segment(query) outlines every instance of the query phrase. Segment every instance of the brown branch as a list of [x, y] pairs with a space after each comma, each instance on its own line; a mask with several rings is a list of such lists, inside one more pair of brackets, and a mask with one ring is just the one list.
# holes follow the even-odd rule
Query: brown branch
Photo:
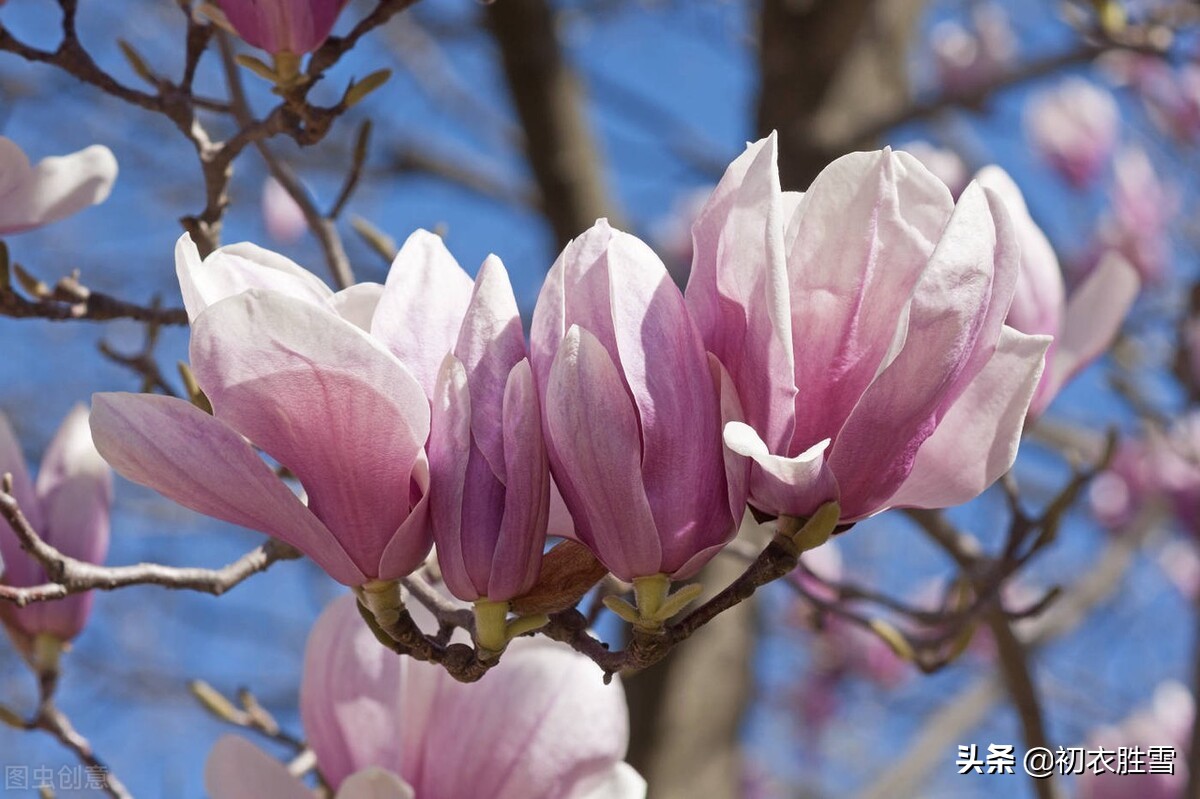
[[39, 562], [46, 572], [49, 582], [42, 585], [22, 588], [0, 585], [0, 600], [10, 601], [20, 607], [33, 602], [51, 600], [93, 589], [112, 590], [134, 585], [156, 585], [171, 589], [190, 590], [219, 596], [278, 561], [300, 558], [300, 553], [289, 545], [275, 539], [270, 540], [220, 569], [166, 566], [154, 563], [109, 567], [96, 565], [67, 556], [41, 538], [22, 513], [15, 497], [7, 491], [0, 491], [0, 512], [18, 538], [22, 549]]
[[[1000, 669], [1009, 694], [1018, 712], [1027, 749], [1043, 749], [1053, 751], [1045, 726], [1038, 688], [1032, 676], [1027, 649], [1021, 640], [1015, 635], [1010, 621], [998, 606], [987, 615], [987, 622], [996, 643]], [[1048, 774], [1045, 778], [1032, 780], [1038, 799], [1057, 799], [1061, 796], [1059, 781]]]
[[[252, 140], [272, 175], [299, 206], [309, 227], [316, 237], [321, 247], [335, 283], [340, 290], [354, 284], [354, 276], [333, 218], [322, 214], [310, 194], [289, 166], [276, 157], [265, 142], [266, 136], [258, 136]], [[223, 33], [218, 36], [218, 43], [235, 116], [243, 127], [244, 132], [255, 128], [241, 78], [240, 69], [235, 60], [232, 46], [227, 35]]]
[[166, 325], [186, 325], [188, 321], [186, 311], [181, 308], [164, 308], [134, 304], [90, 289], [80, 283], [76, 274], [61, 279], [51, 292], [47, 287], [45, 295], [30, 299], [22, 296], [11, 286], [0, 286], [0, 315], [15, 318], [39, 318], [51, 321], [83, 320], [96, 322], [123, 319]]
[[565, 60], [558, 40], [554, 12], [547, 0], [506, 0], [486, 6], [488, 27], [500, 51], [508, 88], [525, 136], [526, 155], [540, 191], [543, 209], [559, 248], [591, 226], [597, 218], [615, 213], [605, 187], [600, 158], [589, 128], [582, 91], [578, 79]]
[[43, 702], [35, 719], [31, 720], [27, 729], [44, 731], [56, 738], [61, 744], [71, 751], [82, 764], [100, 776], [101, 790], [113, 799], [132, 799], [132, 795], [107, 765], [95, 752], [90, 742], [74, 728], [69, 719], [50, 699]]
[[[985, 719], [989, 708], [1004, 696], [1002, 675], [997, 671], [984, 676], [948, 700], [925, 724], [910, 746], [874, 777], [868, 786], [856, 794], [857, 799], [883, 799], [903, 795], [917, 795], [923, 774], [945, 763], [946, 754], [963, 735]], [[1047, 609], [1045, 614], [1022, 625], [1017, 637], [1029, 651], [1034, 652], [1077, 628], [1093, 610], [1114, 594], [1147, 536], [1158, 524], [1162, 514], [1159, 509], [1149, 508], [1131, 523], [1127, 529], [1114, 532], [1109, 543], [1089, 571], [1065, 589], [1057, 602]]]

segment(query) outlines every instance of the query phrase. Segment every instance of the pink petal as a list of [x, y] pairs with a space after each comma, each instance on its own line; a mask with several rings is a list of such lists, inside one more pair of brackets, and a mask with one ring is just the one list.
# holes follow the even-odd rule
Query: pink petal
[[412, 373], [428, 395], [432, 395], [438, 371], [445, 355], [452, 351], [473, 290], [473, 283], [446, 248], [440, 236], [419, 229], [408, 238], [393, 262], [370, 329]]
[[431, 476], [438, 490], [431, 498], [430, 510], [438, 560], [447, 586], [456, 597], [471, 601], [486, 593], [486, 579], [481, 585], [472, 580], [463, 556], [463, 506], [469, 458], [472, 449], [471, 432], [471, 401], [465, 369], [460, 361], [452, 355], [446, 355], [432, 399], [431, 430], [428, 447]]
[[[43, 527], [40, 503], [27, 470], [24, 454], [21, 446], [5, 415], [0, 411], [0, 477], [5, 473], [12, 474], [13, 486], [13, 494], [27, 519], [37, 531]], [[11, 568], [19, 559], [15, 554], [21, 551], [5, 522], [0, 524], [0, 550], [6, 558]]]
[[246, 739], [232, 735], [223, 735], [210, 751], [205, 767], [204, 779], [206, 791], [212, 799], [263, 799], [268, 796], [274, 799], [312, 799], [312, 795], [299, 780], [291, 776], [284, 764], [272, 758]]
[[353, 775], [345, 781], [336, 795], [336, 799], [415, 799], [415, 795], [411, 787], [396, 775], [378, 768], [369, 768]]
[[663, 567], [672, 572], [700, 546], [716, 545], [734, 532], [737, 522], [728, 517], [728, 494], [721, 436], [721, 409], [717, 389], [702, 342], [689, 317], [682, 296], [657, 256], [638, 238], [614, 231], [606, 254], [612, 321], [619, 367], [636, 405], [640, 424], [642, 481], [663, 546]]
[[925, 270], [913, 300], [906, 344], [892, 364], [879, 375], [860, 401], [833, 445], [828, 461], [840, 485], [843, 517], [848, 520], [871, 514], [892, 495], [908, 475], [919, 447], [936, 427], [937, 417], [960, 378], [975, 358], [981, 330], [998, 311], [991, 306], [998, 247], [993, 211], [983, 189], [972, 183], [963, 194]]
[[197, 379], [211, 401], [216, 415], [295, 473], [308, 493], [310, 510], [330, 529], [365, 575], [377, 577], [382, 553], [410, 512], [410, 478], [428, 434], [429, 414], [426, 396], [409, 372], [369, 335], [324, 309], [280, 294], [250, 290], [213, 305], [194, 322], [190, 357]]
[[[723, 457], [726, 474], [727, 490], [730, 517], [738, 522], [745, 513], [749, 481], [749, 464], [727, 447], [723, 446]], [[722, 441], [724, 445], [724, 432], [730, 422], [742, 421], [744, 413], [736, 388], [729, 374], [715, 355], [709, 353], [709, 366], [720, 398]]]
[[[108, 552], [110, 510], [112, 499], [112, 471], [93, 446], [88, 426], [88, 410], [77, 404], [66, 417], [44, 455], [37, 481], [36, 489], [44, 517], [38, 532], [44, 540], [68, 556], [94, 564], [102, 564]], [[64, 641], [74, 639], [83, 629], [90, 613], [93, 595], [89, 592], [50, 602], [35, 603], [25, 608], [12, 610], [16, 624], [30, 634], [49, 633]], [[7, 582], [16, 585], [33, 585], [46, 581], [44, 570], [23, 553], [13, 558], [14, 569], [7, 576]], [[5, 530], [5, 538], [12, 534]]]
[[118, 172], [116, 160], [108, 147], [94, 145], [68, 155], [45, 158], [35, 166], [31, 166], [26, 156], [16, 144], [9, 139], [0, 136], [0, 235], [19, 233], [57, 221], [103, 201], [108, 197]]
[[421, 739], [423, 719], [410, 711], [401, 689], [407, 674], [424, 665], [395, 655], [377, 642], [359, 615], [356, 598], [347, 594], [332, 602], [320, 616], [310, 633], [305, 652], [299, 704], [304, 730], [319, 763], [321, 773], [335, 791], [350, 775], [372, 766], [405, 776], [413, 772], [402, 768], [408, 748]]
[[807, 516], [825, 502], [838, 497], [837, 483], [825, 462], [825, 453], [830, 443], [829, 438], [819, 442], [797, 456], [790, 457], [771, 454], [765, 443], [752, 428], [739, 422], [731, 422], [725, 426], [724, 441], [729, 450], [754, 461], [750, 471], [751, 503], [766, 513]]
[[193, 510], [235, 524], [265, 532], [299, 548], [339, 582], [355, 586], [367, 580], [333, 536], [286, 487], [233, 429], [186, 402], [169, 397], [135, 394], [95, 394], [90, 422], [95, 445], [106, 460], [125, 478], [149, 487]]
[[538, 577], [549, 514], [549, 479], [548, 462], [542, 434], [540, 408], [529, 362], [523, 359], [510, 373], [503, 398], [503, 426], [505, 466], [505, 490], [503, 519], [494, 545], [487, 596], [493, 600], [506, 600], [526, 592], [532, 588]]
[[686, 292], [688, 306], [708, 348], [726, 364], [738, 386], [748, 419], [776, 446], [785, 447], [792, 434], [792, 403], [795, 396], [792, 324], [783, 236], [790, 209], [800, 200], [797, 193], [781, 194], [777, 166], [777, 140], [773, 134], [750, 145], [729, 167], [693, 226], [693, 265]]
[[189, 320], [194, 322], [201, 312], [221, 300], [250, 289], [262, 289], [280, 293], [324, 307], [333, 298], [333, 293], [322, 280], [285, 257], [249, 243], [240, 243], [220, 248], [201, 261], [198, 251], [189, 234], [184, 233], [177, 242], [175, 251], [176, 271]]
[[1030, 409], [1031, 416], [1040, 415], [1067, 381], [1102, 354], [1112, 342], [1140, 290], [1140, 279], [1136, 270], [1117, 252], [1108, 252], [1071, 295], [1067, 303], [1061, 332], [1056, 342], [1041, 386]]
[[363, 282], [351, 286], [338, 292], [332, 297], [331, 306], [338, 315], [365, 332], [369, 333], [374, 315], [384, 288], [382, 284], [370, 282]]
[[1028, 336], [1005, 326], [993, 357], [940, 421], [937, 428], [918, 451], [908, 478], [888, 501], [888, 506], [937, 508], [958, 505], [976, 497], [1009, 469], [1015, 459], [1027, 408], [1041, 374], [1044, 355], [1051, 339], [1045, 336]]
[[946, 186], [908, 153], [885, 151], [844, 155], [820, 173], [800, 203], [787, 234], [796, 240], [788, 255], [795, 349], [796, 423], [789, 451], [800, 451], [825, 438], [836, 437], [867, 387], [894, 356], [904, 330], [899, 326], [934, 247], [953, 210], [953, 201]]
[[303, 210], [283, 185], [271, 175], [264, 180], [261, 198], [261, 208], [268, 235], [277, 242], [285, 245], [297, 243], [308, 230], [308, 223]]
[[112, 500], [112, 471], [93, 445], [88, 420], [88, 408], [77, 404], [65, 418], [45, 454], [38, 475], [36, 488], [45, 516], [43, 538], [69, 556], [95, 564], [102, 563], [107, 553], [109, 533], [109, 511]]
[[[605, 685], [595, 664], [562, 645], [543, 640], [519, 639], [511, 644], [499, 666], [477, 683], [460, 684], [436, 665], [396, 657], [378, 644], [358, 616], [355, 600], [347, 595], [333, 602], [316, 623], [306, 649], [300, 707], [305, 729], [327, 782], [345, 791], [354, 774], [371, 765], [404, 778], [418, 797], [487, 797], [491, 799], [557, 799], [576, 795], [575, 788], [593, 783], [624, 755], [628, 741], [628, 718], [619, 681]], [[612, 782], [623, 788], [633, 781], [627, 774]]]
[[500, 666], [473, 685], [454, 684], [442, 673], [437, 718], [425, 729], [415, 784], [418, 794], [435, 797], [488, 797], [492, 799], [558, 799], [570, 795], [579, 783], [624, 757], [628, 741], [628, 721], [623, 690], [618, 681], [605, 685], [595, 664], [560, 644], [542, 639], [519, 639], [511, 644]]
[[503, 481], [505, 460], [503, 439], [502, 402], [510, 372], [515, 365], [525, 357], [525, 340], [517, 305], [507, 274], [499, 258], [490, 255], [484, 262], [476, 279], [470, 303], [463, 319], [454, 352], [465, 368], [471, 395], [472, 422], [471, 427], [476, 443], [491, 466], [497, 478]]
[[626, 762], [617, 762], [606, 770], [589, 775], [576, 784], [571, 792], [563, 799], [645, 799], [648, 787], [644, 778]]
[[531, 323], [530, 354], [540, 395], [545, 396], [552, 364], [567, 332], [568, 322], [587, 330], [603, 344], [614, 364], [619, 363], [610, 302], [610, 278], [606, 263], [608, 249], [614, 233], [605, 219], [601, 219], [585, 233], [568, 243], [547, 275], [537, 300]]
[[1052, 246], [1044, 234], [1031, 217], [1020, 189], [1003, 170], [995, 166], [989, 166], [979, 171], [975, 179], [981, 185], [993, 191], [1003, 200], [1015, 228], [1021, 251], [1020, 272], [1015, 292], [1006, 323], [1017, 330], [1032, 335], [1044, 334], [1057, 336], [1062, 319], [1064, 296], [1064, 289], [1061, 268]]
[[379, 578], [384, 580], [395, 579], [408, 575], [424, 562], [432, 545], [429, 502], [430, 498], [428, 463], [424, 452], [419, 452], [417, 461], [414, 467], [410, 489], [410, 496], [419, 496], [411, 511], [401, 524], [385, 548], [380, 561]]
[[563, 538], [576, 539], [573, 519], [553, 478], [550, 480], [550, 495], [547, 532], [549, 536], [554, 536]]
[[328, 36], [339, 14], [349, 0], [217, 0], [218, 5], [240, 37], [252, 45], [274, 54], [284, 52], [301, 55], [317, 48]]
[[543, 411], [546, 437], [556, 481], [571, 512], [578, 536], [615, 575], [626, 580], [659, 572], [662, 551], [640, 472], [640, 442], [636, 411], [604, 346], [588, 331], [573, 325], [564, 339], [550, 370]]

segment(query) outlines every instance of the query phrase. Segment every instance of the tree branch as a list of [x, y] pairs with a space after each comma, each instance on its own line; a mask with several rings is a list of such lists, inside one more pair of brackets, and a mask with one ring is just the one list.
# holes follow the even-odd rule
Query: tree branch
[[219, 596], [255, 574], [264, 571], [277, 561], [300, 558], [300, 553], [289, 545], [273, 538], [224, 567], [217, 569], [174, 567], [151, 563], [112, 567], [99, 566], [67, 556], [41, 538], [22, 513], [15, 497], [7, 490], [0, 492], [0, 512], [16, 535], [23, 550], [38, 561], [45, 570], [50, 583], [22, 588], [0, 585], [0, 600], [10, 601], [20, 607], [33, 602], [51, 600], [93, 589], [112, 590], [133, 585], [157, 585], [167, 588], [197, 591]]

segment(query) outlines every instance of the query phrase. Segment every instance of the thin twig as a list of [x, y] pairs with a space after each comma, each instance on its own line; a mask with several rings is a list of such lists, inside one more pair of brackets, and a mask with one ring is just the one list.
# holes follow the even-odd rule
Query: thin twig
[[99, 566], [67, 556], [43, 540], [32, 527], [22, 512], [15, 497], [6, 491], [0, 491], [0, 513], [16, 535], [22, 548], [40, 563], [46, 572], [49, 582], [42, 585], [22, 588], [0, 585], [0, 598], [23, 607], [31, 602], [51, 600], [93, 589], [112, 590], [133, 585], [158, 585], [166, 588], [196, 591], [220, 596], [253, 575], [265, 570], [277, 561], [300, 558], [300, 553], [288, 544], [272, 539], [222, 568], [214, 569], [187, 567], [174, 567], [153, 563], [111, 567]]

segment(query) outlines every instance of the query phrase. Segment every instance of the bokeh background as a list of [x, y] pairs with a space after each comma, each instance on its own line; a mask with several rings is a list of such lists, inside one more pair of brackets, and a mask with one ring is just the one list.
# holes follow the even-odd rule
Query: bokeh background
[[[1116, 372], [1165, 416], [1183, 412], [1188, 398], [1172, 375], [1177, 325], [1197, 270], [1190, 212], [1200, 181], [1195, 143], [1164, 132], [1134, 90], [1117, 85], [1080, 30], [1094, 23], [1092, 6], [1024, 0], [996, 3], [1012, 26], [1012, 57], [970, 92], [950, 92], [937, 47], [949, 21], [971, 28], [980, 3], [957, 0], [850, 2], [835, 10], [859, 28], [828, 61], [840, 78], [777, 74], [782, 46], [761, 36], [760, 14], [804, 14], [831, 1], [565, 0], [531, 3], [551, 15], [553, 41], [505, 42], [493, 9], [465, 0], [424, 0], [361, 43], [313, 94], [328, 103], [349, 79], [386, 66], [396, 74], [313, 149], [273, 142], [324, 207], [334, 199], [349, 165], [356, 121], [369, 118], [375, 125], [364, 178], [340, 227], [358, 279], [382, 281], [388, 264], [350, 229], [349, 218], [359, 216], [398, 241], [419, 227], [437, 230], [470, 274], [493, 251], [504, 259], [526, 316], [574, 214], [602, 213], [651, 242], [682, 278], [686, 275], [688, 212], [747, 141], [794, 114], [783, 141], [805, 125], [832, 131], [830, 144], [797, 146], [785, 172], [785, 188], [803, 188], [816, 164], [862, 144], [836, 132], [900, 120], [878, 132], [879, 145], [926, 141], [957, 152], [969, 169], [998, 162], [1015, 177], [1074, 280], [1111, 208], [1112, 171], [1086, 190], [1074, 189], [1049, 169], [1022, 125], [1031, 98], [1074, 74], [1112, 91], [1120, 107], [1120, 140], [1143, 149], [1179, 204], [1160, 236], [1168, 254], [1164, 280], [1144, 292], [1126, 328], [1119, 362], [1107, 357], [1070, 385], [1048, 414], [1048, 430], [1137, 431], [1140, 412], [1112, 383]], [[723, 660], [688, 655], [707, 677], [679, 691], [631, 689], [635, 727], [634, 762], [648, 774], [687, 770], [652, 758], [666, 746], [651, 719], [709, 700], [696, 686], [745, 691], [740, 714], [711, 722], [745, 797], [1026, 797], [1035, 793], [1022, 776], [959, 777], [955, 744], [1023, 743], [1016, 713], [1007, 703], [985, 644], [931, 677], [899, 662], [877, 674], [852, 672], [821, 683], [823, 649], [802, 621], [803, 609], [788, 586], [771, 586], [761, 597]], [[149, 587], [98, 595], [92, 623], [65, 659], [60, 705], [137, 796], [200, 797], [205, 753], [227, 726], [212, 718], [190, 695], [186, 682], [199, 678], [230, 694], [244, 685], [294, 733], [300, 657], [310, 623], [340, 588], [305, 560], [279, 564], [219, 599]], [[0, 134], [12, 138], [35, 159], [101, 142], [113, 150], [122, 169], [110, 200], [65, 222], [9, 239], [13, 259], [49, 283], [77, 268], [86, 286], [133, 301], [180, 304], [172, 254], [182, 217], [203, 204], [199, 172], [191, 147], [170, 124], [55, 71], [0, 52]], [[1123, 719], [1168, 679], [1190, 683], [1196, 608], [1167, 566], [1196, 557], [1168, 519], [1132, 552], [1103, 599], [1034, 655], [1052, 740], [1079, 746], [1097, 726]], [[0, 401], [35, 465], [63, 414], [94, 391], [139, 390], [140, 378], [97, 353], [100, 342], [127, 353], [143, 346], [144, 326], [130, 322], [51, 322], [0, 317]], [[560, 52], [579, 113], [576, 146], [590, 161], [600, 199], [568, 210], [548, 201], [525, 147], [527, 123], [514, 110], [503, 59], [514, 47], [528, 55], [549, 46]], [[110, 562], [220, 566], [254, 546], [262, 537], [197, 515], [118, 479]], [[130, 86], [139, 82], [115, 44], [122, 37], [162, 74], [177, 75], [182, 62], [183, 16], [170, 0], [82, 1], [80, 37], [101, 66]], [[838, 542], [847, 575], [899, 597], [917, 597], [951, 573], [950, 563], [903, 516], [891, 513], [861, 524]], [[326, 275], [315, 239], [273, 240], [260, 209], [266, 167], [252, 150], [236, 163], [223, 241], [254, 240]], [[1068, 515], [1058, 540], [1020, 576], [1030, 596], [1085, 575], [1111, 547], [1109, 534], [1091, 518], [1085, 501]], [[1033, 439], [1024, 448], [1016, 470], [1025, 502], [1039, 506], [1070, 476], [1070, 466], [1055, 447]], [[0, 22], [22, 40], [51, 49], [59, 36], [57, 8], [40, 0], [11, 0], [0, 7]], [[75, 762], [49, 737], [0, 727], [0, 763], [58, 767]], [[34, 681], [12, 649], [0, 643], [0, 703], [28, 713], [36, 696]], [[1004, 499], [994, 491], [952, 516], [986, 544], [999, 542], [1005, 523]], [[187, 330], [164, 328], [155, 354], [169, 381], [186, 353]], [[1167, 48], [1166, 62], [1176, 71], [1197, 55], [1187, 28]], [[197, 91], [222, 97], [225, 85], [213, 54], [203, 62]], [[880, 77], [847, 77], [841, 61], [861, 57], [888, 65]], [[261, 111], [273, 102], [267, 85], [247, 72], [251, 103]], [[373, 4], [354, 0], [336, 29], [343, 32]], [[821, 82], [819, 102], [800, 109], [804, 81]], [[1156, 13], [1171, 3], [1128, 3], [1132, 17]], [[891, 782], [900, 763], [919, 771], [911, 783]], [[947, 727], [946, 714], [965, 707], [975, 713]], [[1040, 73], [1027, 66], [1076, 52]]]

